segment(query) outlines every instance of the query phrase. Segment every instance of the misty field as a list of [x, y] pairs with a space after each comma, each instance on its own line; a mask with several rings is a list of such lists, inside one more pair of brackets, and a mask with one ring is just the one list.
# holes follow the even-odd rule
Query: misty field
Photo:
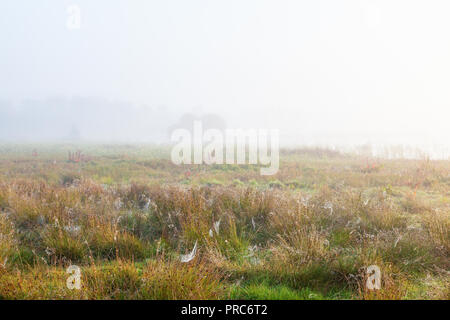
[[[450, 299], [450, 161], [370, 158], [321, 149], [281, 150], [280, 171], [275, 176], [261, 176], [257, 165], [205, 165], [175, 166], [169, 159], [170, 148], [130, 145], [1, 145], [0, 150], [0, 298], [5, 299]], [[381, 290], [366, 289], [366, 267], [377, 265], [381, 272]], [[81, 271], [81, 290], [69, 289], [67, 267], [77, 265]], [[198, 249], [187, 263], [179, 257], [191, 253], [196, 243]]]

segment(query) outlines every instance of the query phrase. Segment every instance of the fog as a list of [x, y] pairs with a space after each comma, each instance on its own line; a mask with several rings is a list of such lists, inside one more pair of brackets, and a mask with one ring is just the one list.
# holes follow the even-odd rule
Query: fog
[[353, 145], [369, 143], [381, 145], [409, 144], [437, 149], [443, 154], [449, 150], [450, 86], [450, 2], [445, 0], [327, 1], [272, 0], [222, 1], [192, 0], [140, 1], [110, 0], [17, 0], [0, 2], [0, 141], [57, 141], [74, 140], [89, 141], [166, 142], [170, 131], [185, 116], [201, 117], [213, 115], [231, 128], [280, 129], [281, 143], [287, 145]]

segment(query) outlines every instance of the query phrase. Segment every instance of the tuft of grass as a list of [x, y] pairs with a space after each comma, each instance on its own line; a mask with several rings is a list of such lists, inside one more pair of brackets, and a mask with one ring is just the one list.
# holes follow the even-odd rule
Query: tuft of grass
[[300, 290], [295, 290], [287, 286], [283, 285], [273, 285], [262, 283], [254, 283], [243, 287], [237, 286], [232, 287], [230, 294], [230, 299], [257, 300], [320, 300], [327, 299], [320, 293], [312, 290], [308, 288], [304, 288]]
[[225, 293], [225, 287], [221, 282], [223, 275], [218, 271], [204, 264], [182, 264], [179, 262], [172, 260], [164, 263], [157, 261], [148, 263], [143, 272], [143, 286], [141, 289], [142, 298], [146, 299], [165, 300], [175, 300], [179, 299], [188, 300], [213, 300], [223, 298]]

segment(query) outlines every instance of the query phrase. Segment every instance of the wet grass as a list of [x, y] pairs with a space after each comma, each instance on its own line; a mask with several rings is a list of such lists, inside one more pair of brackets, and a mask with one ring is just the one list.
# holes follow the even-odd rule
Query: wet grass
[[[0, 146], [0, 298], [7, 299], [419, 299], [448, 299], [450, 294], [449, 269], [450, 233], [450, 161], [376, 159], [377, 167], [366, 168], [367, 159], [320, 149], [282, 151], [279, 173], [270, 177], [260, 176], [258, 166], [175, 166], [169, 161], [166, 147], [132, 146], [23, 146]], [[365, 286], [366, 268], [371, 265], [379, 265], [382, 275], [382, 289], [370, 292]], [[70, 264], [81, 267], [82, 290], [68, 290], [66, 269]], [[191, 251], [195, 243], [199, 245], [195, 258], [187, 263], [180, 262], [180, 255]], [[83, 161], [69, 161], [67, 152], [83, 149]]]

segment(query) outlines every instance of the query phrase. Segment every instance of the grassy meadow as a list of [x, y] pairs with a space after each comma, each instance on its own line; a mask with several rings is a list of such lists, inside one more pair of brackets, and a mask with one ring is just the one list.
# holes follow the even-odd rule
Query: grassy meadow
[[[132, 145], [0, 145], [0, 299], [450, 299], [450, 160], [419, 160], [370, 158], [323, 149], [281, 150], [279, 172], [273, 176], [261, 176], [257, 165], [205, 165], [175, 166], [169, 159], [170, 148]], [[379, 266], [382, 278], [380, 290], [367, 290], [366, 285], [366, 268], [371, 265]], [[81, 267], [81, 290], [70, 290], [66, 284], [70, 264]], [[193, 260], [186, 263], [180, 262], [180, 255], [190, 252], [197, 241], [198, 251]]]

